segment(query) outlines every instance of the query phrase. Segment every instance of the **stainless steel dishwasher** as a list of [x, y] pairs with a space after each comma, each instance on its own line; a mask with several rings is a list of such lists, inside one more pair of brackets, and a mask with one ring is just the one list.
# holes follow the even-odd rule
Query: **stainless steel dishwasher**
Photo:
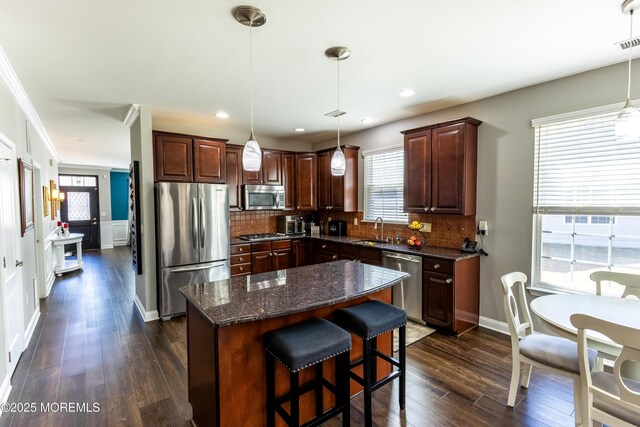
[[422, 257], [385, 251], [382, 251], [382, 257], [383, 267], [392, 269], [398, 271], [406, 272], [411, 275], [408, 279], [401, 281], [400, 285], [393, 288], [393, 297], [394, 305], [404, 309], [410, 319], [425, 324], [422, 318]]

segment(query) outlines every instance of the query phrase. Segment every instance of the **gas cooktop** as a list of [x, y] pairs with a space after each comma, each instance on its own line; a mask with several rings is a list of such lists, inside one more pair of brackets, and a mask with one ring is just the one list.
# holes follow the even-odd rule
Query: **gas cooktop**
[[270, 239], [286, 237], [286, 235], [282, 233], [261, 233], [259, 234], [253, 234], [239, 235], [238, 238], [244, 240], [251, 241], [270, 240]]

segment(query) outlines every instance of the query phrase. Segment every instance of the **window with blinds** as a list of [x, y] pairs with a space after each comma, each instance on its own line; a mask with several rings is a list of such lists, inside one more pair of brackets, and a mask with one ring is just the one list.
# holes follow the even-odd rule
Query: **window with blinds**
[[403, 211], [404, 207], [403, 197], [404, 185], [404, 151], [402, 146], [395, 146], [388, 149], [364, 152], [364, 221], [373, 221], [378, 217], [389, 223], [393, 222], [406, 224], [409, 216]]
[[[561, 291], [595, 293], [595, 283], [589, 278], [592, 272], [606, 270], [640, 274], [640, 141], [617, 140], [615, 136], [615, 120], [620, 108], [605, 108], [580, 112], [534, 121], [535, 137], [534, 198], [533, 202], [534, 226], [533, 282], [538, 286]], [[621, 289], [608, 283], [602, 293], [620, 296]]]
[[581, 213], [600, 214], [640, 214], [640, 141], [636, 140], [629, 141], [617, 140], [614, 133], [614, 126], [617, 112], [596, 116], [536, 126], [535, 131], [536, 145], [535, 150], [534, 211], [538, 213], [573, 214]]

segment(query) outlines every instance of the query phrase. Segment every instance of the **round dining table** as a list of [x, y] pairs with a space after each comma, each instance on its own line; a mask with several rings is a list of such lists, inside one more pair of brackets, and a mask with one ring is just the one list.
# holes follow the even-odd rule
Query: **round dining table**
[[[571, 323], [570, 316], [577, 313], [584, 314], [604, 320], [634, 328], [640, 329], [640, 300], [635, 299], [605, 296], [576, 294], [559, 294], [542, 296], [534, 299], [530, 305], [531, 311], [535, 313], [545, 327], [560, 336], [577, 341], [577, 330]], [[615, 359], [621, 350], [621, 346], [615, 343], [603, 335], [593, 331], [587, 331], [588, 346], [598, 350], [600, 354], [608, 358]]]

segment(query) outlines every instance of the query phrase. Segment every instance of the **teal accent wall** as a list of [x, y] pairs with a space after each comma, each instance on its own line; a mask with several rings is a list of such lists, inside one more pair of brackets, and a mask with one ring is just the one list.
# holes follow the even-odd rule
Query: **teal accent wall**
[[110, 172], [111, 190], [111, 200], [112, 220], [128, 220], [128, 180], [129, 174], [126, 172]]

